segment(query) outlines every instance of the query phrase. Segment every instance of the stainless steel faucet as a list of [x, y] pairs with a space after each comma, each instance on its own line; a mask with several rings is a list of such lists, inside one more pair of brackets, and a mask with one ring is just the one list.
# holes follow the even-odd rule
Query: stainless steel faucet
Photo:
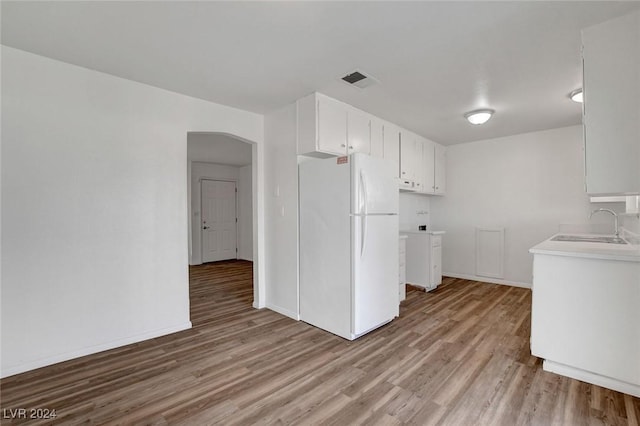
[[590, 214], [589, 218], [591, 219], [591, 218], [595, 213], [600, 212], [607, 212], [613, 215], [614, 216], [615, 236], [616, 238], [620, 238], [619, 237], [618, 216], [617, 213], [612, 210], [603, 208], [598, 208], [600, 209], [593, 210]]

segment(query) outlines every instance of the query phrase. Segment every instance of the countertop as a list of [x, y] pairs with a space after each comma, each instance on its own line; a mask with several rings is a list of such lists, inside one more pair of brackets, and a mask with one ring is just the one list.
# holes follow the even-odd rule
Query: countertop
[[437, 231], [429, 230], [425, 231], [411, 230], [401, 230], [398, 232], [402, 235], [403, 234], [424, 234], [437, 235], [441, 235], [446, 233], [446, 231]]
[[[556, 235], [569, 235], [565, 233], [554, 235], [548, 239], [531, 248], [529, 252], [535, 254], [543, 254], [587, 258], [636, 262], [640, 262], [640, 246], [631, 244], [624, 245], [604, 243], [583, 242], [551, 241]], [[579, 236], [591, 236], [587, 234], [569, 234]]]

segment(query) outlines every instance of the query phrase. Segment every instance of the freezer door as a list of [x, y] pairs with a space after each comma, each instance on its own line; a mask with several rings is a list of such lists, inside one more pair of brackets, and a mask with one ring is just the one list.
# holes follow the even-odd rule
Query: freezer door
[[353, 339], [390, 321], [399, 314], [398, 273], [398, 215], [374, 215], [372, 216], [352, 216], [352, 232], [353, 292]]
[[351, 168], [351, 184], [352, 192], [351, 209], [353, 214], [379, 214], [398, 213], [399, 207], [399, 192], [395, 176], [396, 172], [393, 164], [390, 160], [386, 160], [369, 156], [361, 153], [357, 153], [350, 156]]

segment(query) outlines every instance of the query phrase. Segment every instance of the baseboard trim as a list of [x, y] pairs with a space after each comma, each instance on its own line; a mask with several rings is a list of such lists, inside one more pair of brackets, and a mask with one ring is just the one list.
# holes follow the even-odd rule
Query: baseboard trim
[[513, 281], [491, 278], [479, 276], [453, 273], [449, 272], [443, 272], [442, 275], [445, 276], [470, 280], [475, 281], [504, 285], [525, 288], [531, 289], [532, 285], [528, 283]]
[[36, 369], [58, 363], [120, 347], [181, 331], [192, 328], [192, 323], [189, 321], [178, 325], [148, 332], [98, 345], [92, 346], [74, 351], [64, 353], [30, 362], [16, 366], [9, 367], [0, 372], [0, 378], [4, 378]]
[[282, 315], [286, 316], [295, 320], [299, 322], [300, 318], [299, 314], [293, 311], [274, 305], [268, 303], [267, 302], [266, 307], [267, 308]]
[[600, 386], [637, 397], [640, 397], [640, 386], [583, 370], [548, 360], [544, 360], [543, 365], [543, 370], [582, 381]]

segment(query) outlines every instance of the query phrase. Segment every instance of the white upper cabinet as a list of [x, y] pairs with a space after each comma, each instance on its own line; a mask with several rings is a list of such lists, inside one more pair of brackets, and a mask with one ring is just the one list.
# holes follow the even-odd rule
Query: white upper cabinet
[[435, 163], [435, 143], [429, 140], [425, 139], [423, 147], [423, 165], [424, 185], [423, 192], [428, 193], [435, 193], [435, 171], [434, 167]]
[[432, 194], [441, 195], [445, 193], [445, 175], [446, 147], [424, 138], [423, 143], [422, 172], [424, 177], [423, 180], [424, 184], [421, 192], [428, 194]]
[[416, 134], [349, 105], [318, 93], [313, 93], [297, 101], [297, 143], [298, 155], [304, 155], [318, 157], [342, 156], [357, 152], [364, 153], [380, 158], [388, 159], [396, 165], [400, 189], [426, 194], [444, 194], [445, 190], [445, 147]]
[[347, 153], [356, 153], [354, 152], [369, 154], [371, 153], [371, 120], [369, 115], [359, 110], [349, 108], [347, 111]]
[[317, 102], [317, 144], [318, 150], [329, 153], [340, 154], [346, 153], [347, 148], [347, 135], [346, 131], [347, 125], [347, 109], [340, 103], [328, 98], [320, 98]]
[[377, 158], [384, 158], [384, 123], [378, 118], [371, 116], [371, 150], [370, 155]]
[[396, 176], [400, 179], [400, 128], [390, 123], [383, 123], [383, 158], [392, 161], [396, 166]]
[[445, 172], [446, 158], [446, 147], [439, 144], [434, 144], [435, 150], [434, 166], [435, 170], [434, 173], [435, 179], [434, 177], [435, 184], [434, 193], [438, 195], [443, 195], [446, 191], [446, 176]]
[[633, 13], [584, 29], [582, 33], [583, 49], [583, 84], [584, 92], [583, 121], [584, 125], [586, 192], [593, 195], [630, 194], [640, 194], [640, 10]]
[[401, 187], [405, 189], [410, 189], [416, 191], [421, 190], [423, 178], [421, 170], [422, 157], [423, 153], [422, 151], [423, 145], [419, 137], [413, 133], [407, 130], [401, 129], [400, 136], [400, 171]]
[[317, 93], [313, 93], [297, 101], [297, 140], [298, 154], [320, 157], [339, 156], [356, 152], [371, 153], [371, 119], [369, 115], [346, 104]]

